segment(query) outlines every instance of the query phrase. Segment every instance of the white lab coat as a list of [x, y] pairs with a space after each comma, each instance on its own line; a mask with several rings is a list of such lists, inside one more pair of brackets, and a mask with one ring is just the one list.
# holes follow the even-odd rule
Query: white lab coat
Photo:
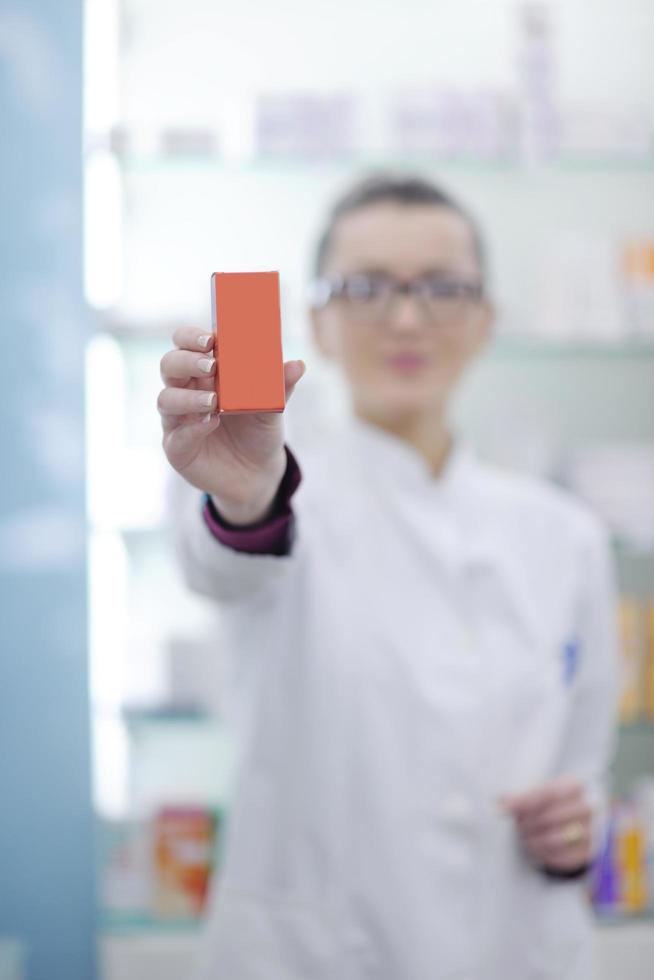
[[245, 555], [218, 544], [201, 519], [200, 494], [190, 493], [178, 523], [178, 551], [189, 587], [219, 602], [228, 714], [237, 728], [241, 755], [224, 864], [209, 918], [202, 978], [209, 980], [586, 980], [593, 976], [591, 921], [580, 882], [550, 882], [523, 858], [513, 824], [496, 806], [499, 793], [527, 790], [561, 773], [579, 776], [599, 805], [612, 740], [617, 686], [614, 590], [608, 544], [597, 521], [565, 492], [481, 464], [465, 446], [456, 446], [441, 477], [435, 479], [412, 447], [364, 422], [354, 421], [350, 429], [311, 457], [300, 457], [304, 480], [292, 503], [298, 519], [291, 555], [283, 557]]

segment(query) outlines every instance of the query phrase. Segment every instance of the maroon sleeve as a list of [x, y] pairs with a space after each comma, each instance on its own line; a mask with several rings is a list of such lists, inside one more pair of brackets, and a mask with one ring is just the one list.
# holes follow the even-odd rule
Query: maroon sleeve
[[254, 524], [238, 526], [227, 523], [218, 512], [210, 496], [205, 494], [203, 500], [203, 517], [210, 531], [221, 543], [237, 551], [253, 554], [262, 554], [284, 556], [290, 553], [294, 517], [290, 500], [300, 484], [302, 477], [298, 463], [289, 448], [285, 446], [287, 462], [286, 469], [270, 512], [264, 519]]

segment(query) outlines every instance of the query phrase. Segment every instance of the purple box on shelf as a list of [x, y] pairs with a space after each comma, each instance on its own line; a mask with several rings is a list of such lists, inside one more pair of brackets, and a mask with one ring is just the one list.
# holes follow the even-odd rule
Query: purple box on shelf
[[299, 94], [267, 95], [258, 98], [255, 109], [255, 149], [259, 156], [272, 156], [313, 158], [350, 156], [354, 150], [354, 108], [351, 96], [344, 94]]

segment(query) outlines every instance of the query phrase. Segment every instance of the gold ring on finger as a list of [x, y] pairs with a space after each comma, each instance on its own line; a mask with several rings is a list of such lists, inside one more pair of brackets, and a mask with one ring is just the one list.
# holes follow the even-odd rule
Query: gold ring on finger
[[564, 827], [561, 834], [563, 842], [569, 845], [575, 844], [582, 840], [585, 836], [585, 829], [581, 821], [572, 821], [567, 824]]

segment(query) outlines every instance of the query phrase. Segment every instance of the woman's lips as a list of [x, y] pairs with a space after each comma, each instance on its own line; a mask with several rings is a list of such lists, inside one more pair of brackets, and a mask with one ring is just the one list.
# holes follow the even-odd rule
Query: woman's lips
[[418, 354], [408, 353], [401, 353], [389, 357], [386, 362], [389, 367], [396, 371], [406, 373], [413, 373], [418, 371], [427, 365], [427, 357]]

